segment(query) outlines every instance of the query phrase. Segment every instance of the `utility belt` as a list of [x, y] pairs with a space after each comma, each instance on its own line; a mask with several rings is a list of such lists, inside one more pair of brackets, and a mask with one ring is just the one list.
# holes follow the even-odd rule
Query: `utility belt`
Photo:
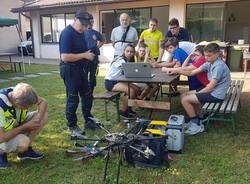
[[83, 66], [83, 67], [87, 65], [88, 61], [87, 60], [85, 61], [81, 60], [81, 61], [72, 62], [62, 61], [61, 59], [60, 63], [60, 67], [62, 65], [66, 65], [79, 66], [79, 67], [82, 66]]

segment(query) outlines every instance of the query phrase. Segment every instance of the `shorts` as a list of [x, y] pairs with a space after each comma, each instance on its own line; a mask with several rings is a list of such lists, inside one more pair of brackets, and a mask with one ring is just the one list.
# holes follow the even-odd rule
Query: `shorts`
[[212, 103], [210, 102], [215, 103], [219, 103], [223, 101], [223, 99], [219, 99], [215, 97], [214, 97], [209, 93], [196, 93], [196, 97], [197, 96], [199, 102], [201, 103], [205, 103], [207, 102]]
[[26, 138], [27, 136], [23, 134], [19, 134], [7, 142], [1, 143], [0, 146], [0, 151], [3, 152], [7, 153], [14, 152], [16, 151], [18, 146], [22, 140]]
[[[27, 135], [23, 134], [19, 134], [7, 142], [1, 143], [0, 146], [0, 151], [7, 153], [14, 152], [17, 150], [18, 145], [19, 145], [21, 140], [26, 139], [24, 138], [28, 137]], [[28, 121], [32, 119], [37, 113], [37, 111], [33, 111], [28, 113], [26, 118], [25, 121]]]
[[118, 81], [108, 80], [106, 78], [105, 82], [105, 86], [106, 90], [111, 91], [112, 91], [113, 87], [118, 83]]

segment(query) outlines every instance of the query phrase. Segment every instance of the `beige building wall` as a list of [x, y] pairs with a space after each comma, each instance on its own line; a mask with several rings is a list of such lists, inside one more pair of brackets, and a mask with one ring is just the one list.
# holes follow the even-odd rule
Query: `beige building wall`
[[26, 33], [27, 31], [31, 31], [30, 23], [30, 19], [25, 17], [26, 16], [24, 16], [20, 14], [21, 22], [21, 29], [24, 40], [26, 40]]
[[[58, 9], [39, 11], [35, 11], [31, 12], [32, 21], [33, 27], [34, 47], [34, 52], [35, 58], [43, 58], [58, 59], [60, 58], [59, 49], [59, 44], [57, 43], [42, 43], [41, 34], [41, 15], [60, 14], [60, 13], [75, 12], [76, 10], [76, 8], [60, 8], [62, 9]], [[92, 14], [95, 14], [95, 7], [89, 7], [88, 11]], [[86, 10], [86, 8], [84, 7], [78, 7], [77, 10], [81, 9], [82, 10]], [[95, 26], [99, 23], [97, 22], [96, 21]], [[95, 17], [97, 15], [93, 16]]]
[[186, 0], [170, 0], [169, 7], [170, 7], [169, 10], [169, 19], [173, 18], [177, 18], [179, 21], [180, 26], [181, 26], [185, 27], [185, 23], [186, 9]]

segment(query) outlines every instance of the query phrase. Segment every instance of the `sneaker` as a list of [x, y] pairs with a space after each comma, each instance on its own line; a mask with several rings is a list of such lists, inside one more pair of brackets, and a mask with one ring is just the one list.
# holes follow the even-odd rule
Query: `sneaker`
[[191, 125], [192, 127], [192, 124], [200, 125], [200, 119], [198, 118], [194, 118], [196, 119], [192, 119], [186, 123], [184, 123], [184, 130], [186, 130], [190, 128]]
[[205, 128], [202, 122], [200, 123], [201, 129], [199, 133], [201, 133], [205, 131]]
[[92, 120], [87, 120], [85, 123], [84, 128], [87, 129], [100, 129], [100, 126]]
[[75, 136], [81, 138], [85, 138], [84, 134], [85, 136], [85, 132], [77, 125], [76, 125], [72, 127], [68, 127], [69, 131], [71, 132], [71, 136]]
[[185, 134], [191, 135], [195, 135], [201, 132], [202, 128], [201, 125], [197, 125], [196, 123], [191, 123], [190, 127], [185, 131]]
[[129, 113], [127, 112], [129, 111], [122, 112], [124, 111], [120, 111], [120, 113], [119, 113], [121, 117], [126, 118], [124, 119], [129, 118], [134, 118], [134, 115]]
[[0, 156], [0, 169], [6, 169], [12, 166], [11, 165], [8, 161], [7, 156], [7, 154], [5, 153], [1, 153]]
[[183, 124], [184, 128], [184, 130], [190, 129], [188, 128], [191, 126], [192, 122], [190, 121], [188, 122], [186, 124], [186, 122]]
[[27, 151], [26, 149], [26, 151], [22, 153], [18, 153], [17, 155], [17, 159], [20, 160], [24, 160], [26, 159], [37, 160], [41, 159], [45, 156], [41, 153], [36, 152], [31, 148], [33, 147], [29, 147]]

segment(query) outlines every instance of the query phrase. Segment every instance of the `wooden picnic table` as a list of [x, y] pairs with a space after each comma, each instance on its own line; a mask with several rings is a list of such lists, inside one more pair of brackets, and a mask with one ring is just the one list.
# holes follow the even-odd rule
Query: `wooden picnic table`
[[0, 60], [0, 67], [3, 71], [7, 71], [6, 70], [2, 64], [9, 64], [11, 68], [12, 73], [13, 72], [16, 72], [17, 71], [16, 66], [16, 64], [18, 64], [20, 72], [21, 72], [21, 62], [19, 61], [14, 61], [12, 60], [12, 56], [17, 55], [17, 53], [0, 53], [0, 57], [8, 57], [8, 60]]
[[[180, 75], [169, 75], [164, 72], [161, 71], [161, 68], [153, 68], [152, 70], [152, 74], [154, 74], [154, 77], [150, 78], [127, 78], [123, 75], [116, 78], [114, 80], [121, 82], [125, 82], [128, 83], [128, 88], [130, 88], [130, 83], [141, 83], [156, 84], [160, 84], [160, 85], [164, 84], [168, 84], [171, 89], [173, 89], [173, 87], [172, 85], [174, 81], [178, 80], [179, 76]], [[154, 101], [149, 101], [134, 99], [130, 99], [130, 90], [128, 90], [128, 99], [129, 97], [128, 104], [129, 106], [133, 106], [151, 109], [152, 110], [157, 110], [155, 109], [162, 110], [170, 110], [171, 108], [171, 98], [169, 95], [169, 102], [157, 101], [158, 92]], [[149, 116], [151, 118], [152, 111]]]

